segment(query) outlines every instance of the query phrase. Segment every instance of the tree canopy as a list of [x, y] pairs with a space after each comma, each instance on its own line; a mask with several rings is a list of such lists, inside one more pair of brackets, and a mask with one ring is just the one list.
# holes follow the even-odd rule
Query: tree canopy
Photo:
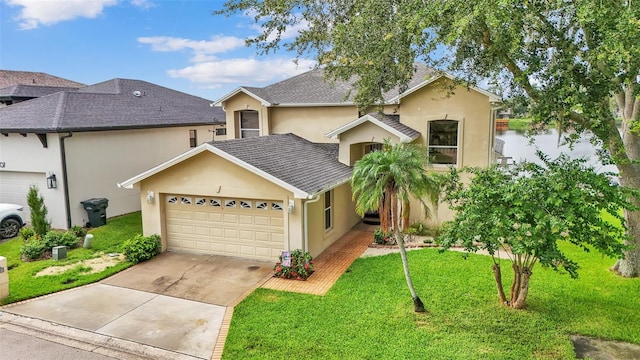
[[[463, 184], [459, 179], [458, 170], [452, 168], [445, 198], [456, 212], [456, 219], [443, 225], [442, 232], [436, 241], [446, 249], [457, 244], [461, 245], [468, 251], [485, 250], [493, 259], [493, 270], [501, 302], [516, 308], [525, 308], [530, 278], [537, 263], [558, 270], [562, 269], [573, 277], [577, 277], [578, 264], [566, 256], [559, 244], [563, 242], [575, 244], [586, 251], [594, 249], [614, 258], [621, 257], [625, 248], [621, 241], [625, 235], [625, 220], [619, 210], [632, 207], [627, 190], [611, 183], [608, 174], [599, 174], [592, 168], [584, 166], [585, 159], [570, 160], [565, 154], [552, 161], [540, 152], [543, 165], [526, 162], [516, 164], [506, 169], [495, 166], [485, 169], [476, 168], [468, 170], [474, 175], [470, 184]], [[500, 263], [497, 257], [501, 251], [511, 259], [514, 272], [510, 298], [506, 298], [502, 285]]]
[[[356, 102], [362, 107], [380, 102], [383, 93], [397, 86], [403, 87], [413, 75], [415, 61], [420, 61], [437, 69], [449, 72], [470, 84], [488, 80], [493, 89], [508, 99], [525, 101], [538, 124], [557, 123], [561, 131], [571, 130], [573, 139], [582, 131], [591, 131], [618, 169], [621, 185], [640, 189], [640, 83], [640, 5], [630, 0], [553, 0], [549, 1], [465, 0], [430, 1], [409, 0], [230, 0], [216, 13], [228, 15], [249, 10], [262, 28], [262, 34], [247, 41], [266, 54], [281, 47], [304, 56], [314, 56], [332, 78], [355, 79]], [[640, 212], [628, 210], [625, 214], [628, 222], [631, 246], [616, 269], [624, 276], [640, 276]], [[300, 29], [294, 40], [283, 40], [283, 33], [293, 28]], [[614, 99], [619, 112], [615, 115], [609, 104]], [[621, 130], [616, 125], [616, 116], [622, 119]]]

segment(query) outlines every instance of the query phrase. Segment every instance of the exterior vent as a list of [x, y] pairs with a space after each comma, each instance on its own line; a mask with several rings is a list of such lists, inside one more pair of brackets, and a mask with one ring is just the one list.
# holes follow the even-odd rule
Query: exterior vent
[[143, 92], [138, 90], [134, 91], [133, 90], [133, 95], [137, 97], [141, 97], [143, 94]]

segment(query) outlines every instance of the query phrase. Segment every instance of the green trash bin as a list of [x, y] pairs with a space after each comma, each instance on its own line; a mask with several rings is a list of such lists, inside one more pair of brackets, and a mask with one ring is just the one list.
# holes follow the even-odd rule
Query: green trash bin
[[108, 206], [108, 199], [104, 198], [93, 198], [81, 202], [84, 208], [87, 212], [89, 220], [87, 224], [88, 227], [98, 227], [106, 224], [106, 209]]

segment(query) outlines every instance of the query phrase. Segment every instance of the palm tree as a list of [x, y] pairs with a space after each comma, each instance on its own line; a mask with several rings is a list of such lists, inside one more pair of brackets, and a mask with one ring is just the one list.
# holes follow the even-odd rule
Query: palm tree
[[356, 212], [362, 216], [365, 212], [374, 210], [380, 207], [391, 213], [391, 226], [400, 251], [405, 276], [414, 304], [414, 311], [419, 312], [425, 312], [424, 305], [417, 294], [413, 285], [409, 271], [408, 262], [404, 244], [403, 223], [407, 218], [408, 206], [410, 196], [418, 199], [429, 213], [424, 199], [427, 198], [433, 203], [437, 202], [439, 191], [436, 180], [425, 172], [425, 168], [428, 164], [427, 149], [421, 146], [412, 144], [400, 144], [392, 145], [390, 141], [386, 139], [382, 150], [369, 153], [355, 163], [351, 180], [353, 197], [356, 201]]

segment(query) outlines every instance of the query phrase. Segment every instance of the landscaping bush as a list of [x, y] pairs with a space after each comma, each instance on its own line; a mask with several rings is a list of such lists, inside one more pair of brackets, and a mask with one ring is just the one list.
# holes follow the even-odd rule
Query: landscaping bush
[[86, 229], [78, 225], [73, 225], [69, 231], [75, 234], [76, 237], [80, 238], [84, 238], [84, 237], [87, 233]]
[[52, 248], [58, 246], [65, 246], [71, 249], [78, 247], [78, 237], [73, 232], [69, 231], [65, 232], [55, 231], [50, 231], [42, 238], [48, 248]]
[[313, 273], [313, 260], [311, 255], [307, 252], [303, 253], [301, 249], [296, 249], [291, 252], [290, 257], [290, 266], [283, 265], [282, 254], [279, 258], [279, 261], [275, 263], [274, 270], [275, 272], [274, 277], [279, 277], [288, 279], [305, 280]]
[[42, 196], [40, 196], [37, 186], [32, 185], [29, 190], [27, 197], [27, 202], [30, 209], [31, 214], [30, 218], [31, 220], [31, 224], [36, 234], [43, 236], [50, 230], [51, 226], [50, 222], [47, 219], [48, 210], [45, 204]]
[[153, 235], [146, 237], [139, 234], [133, 238], [125, 241], [122, 246], [122, 250], [128, 261], [135, 263], [137, 263], [148, 260], [160, 253], [161, 249], [160, 235]]
[[376, 228], [374, 231], [374, 242], [377, 244], [386, 245], [390, 245], [395, 244], [395, 239], [393, 231], [386, 232], [384, 231], [380, 228]]
[[46, 242], [42, 240], [39, 236], [35, 235], [24, 241], [23, 245], [20, 250], [22, 257], [27, 260], [36, 260], [42, 257], [47, 248]]
[[36, 235], [35, 231], [31, 228], [27, 227], [22, 227], [24, 228], [21, 228], [19, 235], [23, 242], [26, 242]]

